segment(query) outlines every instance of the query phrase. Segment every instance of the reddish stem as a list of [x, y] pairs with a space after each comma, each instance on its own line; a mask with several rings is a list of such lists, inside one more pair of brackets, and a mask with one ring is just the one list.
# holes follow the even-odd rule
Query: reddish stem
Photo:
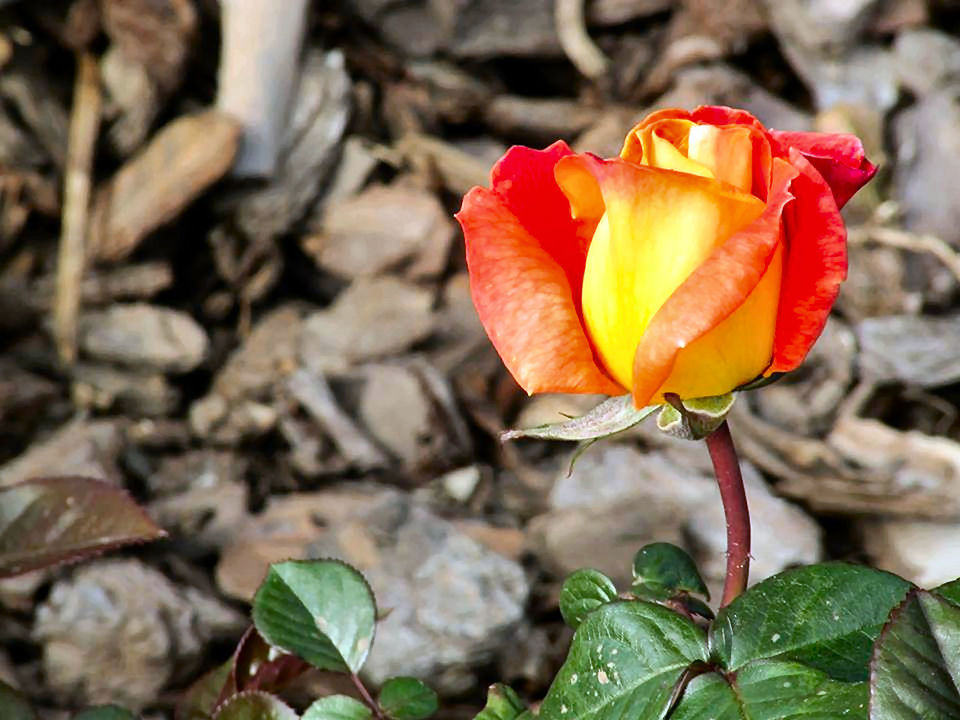
[[748, 506], [737, 454], [727, 422], [725, 421], [705, 439], [714, 468], [725, 514], [727, 534], [727, 565], [721, 607], [725, 606], [746, 589], [749, 571], [751, 530]]
[[383, 715], [378, 704], [373, 698], [360, 678], [357, 673], [351, 673], [351, 678], [354, 684], [365, 703], [369, 706], [376, 718], [383, 718]]

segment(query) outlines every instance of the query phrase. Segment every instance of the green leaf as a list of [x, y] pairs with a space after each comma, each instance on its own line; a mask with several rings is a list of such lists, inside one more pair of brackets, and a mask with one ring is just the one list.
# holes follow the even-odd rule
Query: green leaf
[[960, 717], [960, 607], [930, 592], [914, 591], [893, 612], [877, 643], [871, 666], [871, 720], [948, 720]]
[[501, 683], [495, 683], [488, 688], [486, 706], [475, 716], [474, 720], [516, 720], [522, 716], [529, 715], [529, 711], [520, 696], [510, 687]]
[[299, 720], [297, 713], [277, 697], [258, 691], [250, 691], [231, 696], [219, 706], [213, 716], [213, 720]]
[[823, 673], [796, 663], [776, 661], [760, 661], [748, 665], [727, 679], [716, 673], [710, 673], [694, 678], [688, 686], [670, 720], [702, 720], [707, 717], [716, 720], [867, 720], [868, 688], [867, 682], [850, 683], [833, 680]]
[[126, 544], [144, 542], [164, 537], [166, 533], [156, 525], [125, 491], [102, 481], [79, 477], [56, 477], [29, 480], [0, 489], [0, 577], [6, 577], [45, 567], [86, 558]]
[[960, 578], [943, 584], [935, 588], [931, 591], [944, 598], [956, 605], [960, 605]]
[[351, 697], [344, 695], [332, 695], [316, 700], [304, 713], [301, 720], [369, 720], [372, 716], [372, 711], [367, 705]]
[[297, 655], [319, 669], [358, 673], [369, 653], [375, 632], [376, 610], [373, 594], [362, 575], [347, 564], [332, 560], [308, 560], [277, 563], [271, 566], [253, 601], [253, 619], [258, 632], [272, 645]]
[[662, 606], [641, 601], [620, 601], [605, 605], [588, 614], [576, 631], [567, 659], [559, 671], [541, 706], [540, 717], [546, 720], [594, 720], [632, 717], [654, 720], [663, 716], [669, 706], [674, 687], [690, 663], [707, 661], [707, 650], [703, 631], [687, 619]]
[[[234, 693], [236, 688], [232, 683], [231, 674], [233, 663], [231, 659], [203, 675], [190, 686], [181, 696], [176, 704], [175, 715], [176, 720], [209, 720], [220, 699]], [[230, 682], [230, 688], [225, 687]]]
[[697, 440], [707, 437], [722, 424], [734, 403], [736, 397], [732, 392], [725, 395], [680, 400], [685, 411], [681, 413], [675, 406], [668, 404], [663, 406], [657, 420], [657, 428], [669, 435], [682, 439]]
[[431, 716], [438, 711], [438, 698], [435, 692], [421, 681], [411, 677], [396, 677], [387, 680], [381, 688], [378, 700], [379, 707], [387, 717], [397, 720], [422, 720]]
[[582, 622], [588, 613], [607, 603], [615, 601], [617, 597], [617, 589], [611, 580], [605, 575], [599, 571], [591, 569], [582, 569], [576, 571], [566, 578], [563, 584], [559, 600], [559, 607], [564, 620], [569, 627], [576, 629]]
[[116, 705], [106, 705], [86, 709], [73, 716], [73, 720], [137, 720], [137, 716], [132, 712]]
[[702, 596], [709, 600], [709, 592], [692, 558], [681, 548], [673, 544], [660, 542], [646, 545], [635, 556], [633, 566], [633, 586], [638, 587], [651, 586], [664, 589], [673, 595], [685, 592]]
[[838, 563], [828, 563], [789, 570], [755, 585], [719, 612], [711, 627], [710, 642], [712, 653], [729, 670], [738, 670], [750, 661], [767, 658], [795, 661], [822, 671], [838, 681], [866, 681], [873, 642], [879, 634], [891, 609], [901, 601], [911, 587], [909, 583], [894, 575], [865, 567]]
[[642, 421], [661, 406], [649, 406], [638, 410], [634, 407], [632, 396], [628, 394], [609, 398], [582, 416], [564, 422], [548, 424], [526, 429], [516, 429], [507, 431], [501, 434], [501, 440], [505, 441], [520, 438], [584, 441], [605, 437], [627, 430]]
[[37, 716], [34, 710], [20, 693], [2, 681], [0, 681], [0, 707], [3, 711], [3, 720], [37, 720]]

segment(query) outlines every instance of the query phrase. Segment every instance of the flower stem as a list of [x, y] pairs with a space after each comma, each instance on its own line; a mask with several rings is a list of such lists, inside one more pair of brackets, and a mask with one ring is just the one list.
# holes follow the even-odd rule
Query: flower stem
[[727, 422], [725, 421], [705, 439], [713, 465], [725, 513], [727, 534], [727, 565], [721, 607], [725, 606], [746, 589], [749, 571], [751, 530], [748, 506], [737, 454]]
[[383, 718], [383, 715], [377, 702], [375, 701], [357, 673], [351, 673], [351, 678], [363, 700], [370, 708], [377, 719]]

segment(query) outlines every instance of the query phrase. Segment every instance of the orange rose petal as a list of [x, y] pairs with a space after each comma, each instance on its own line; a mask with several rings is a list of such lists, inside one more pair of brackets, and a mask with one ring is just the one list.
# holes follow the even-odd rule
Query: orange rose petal
[[637, 408], [649, 404], [657, 395], [673, 371], [679, 352], [720, 324], [745, 302], [760, 282], [776, 252], [781, 236], [781, 213], [793, 196], [788, 188], [798, 171], [784, 161], [774, 161], [772, 190], [766, 208], [757, 220], [731, 237], [688, 277], [656, 313], [637, 347], [634, 360], [632, 393]]
[[770, 131], [771, 136], [786, 148], [794, 148], [804, 155], [823, 177], [833, 194], [837, 205], [842, 208], [853, 195], [874, 176], [878, 168], [867, 160], [861, 141], [855, 135], [805, 132], [788, 132]]
[[822, 331], [846, 274], [847, 263], [846, 230], [836, 202], [827, 183], [798, 150], [792, 149], [789, 160], [800, 173], [791, 186], [797, 199], [784, 214], [785, 231], [789, 240], [785, 264], [772, 363], [765, 374], [790, 371], [801, 363]]
[[565, 142], [557, 141], [544, 150], [537, 150], [521, 146], [512, 146], [491, 170], [491, 188], [509, 210], [536, 241], [563, 269], [571, 286], [573, 295], [578, 301], [587, 249], [599, 216], [578, 221], [571, 217], [571, 208], [566, 197], [559, 189], [553, 175], [555, 165], [563, 157], [574, 154]]
[[[625, 387], [632, 383], [634, 352], [656, 310], [727, 238], [753, 222], [765, 210], [762, 201], [715, 180], [665, 169], [640, 166], [617, 159], [604, 161], [591, 156], [564, 157], [558, 164], [556, 174], [563, 191], [571, 193], [567, 178], [577, 178], [577, 186], [583, 185], [584, 171], [591, 173], [602, 193], [606, 210], [591, 244], [584, 274], [582, 312], [590, 339], [607, 372]], [[769, 359], [769, 346], [758, 374]]]
[[751, 129], [746, 127], [723, 127], [701, 124], [691, 126], [688, 137], [688, 155], [690, 160], [708, 168], [716, 179], [726, 182], [745, 192], [751, 192], [753, 185], [753, 142]]
[[498, 194], [486, 188], [473, 188], [464, 198], [458, 217], [464, 231], [472, 297], [481, 322], [505, 365], [522, 388], [529, 393], [552, 392], [619, 394], [625, 391], [605, 375], [597, 365], [580, 320], [566, 273]]

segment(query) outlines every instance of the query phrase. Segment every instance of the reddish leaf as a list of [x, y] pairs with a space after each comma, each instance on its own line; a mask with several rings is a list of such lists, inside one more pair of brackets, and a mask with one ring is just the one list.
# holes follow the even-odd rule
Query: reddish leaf
[[79, 477], [55, 477], [29, 480], [0, 489], [0, 577], [12, 576], [32, 570], [87, 558], [119, 546], [162, 538], [167, 534], [153, 522], [125, 491], [102, 481]]
[[297, 678], [312, 667], [307, 662], [294, 655], [280, 651], [270, 646], [252, 625], [238, 643], [233, 662], [232, 677], [237, 692], [249, 690], [276, 691]]

